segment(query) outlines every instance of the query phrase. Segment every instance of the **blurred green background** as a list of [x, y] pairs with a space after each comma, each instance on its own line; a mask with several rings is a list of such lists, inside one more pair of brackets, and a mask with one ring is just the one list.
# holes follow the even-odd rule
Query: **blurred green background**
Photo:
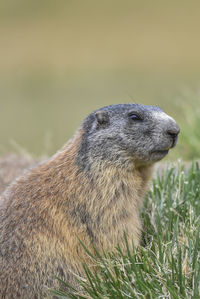
[[53, 153], [58, 149], [70, 138], [85, 116], [93, 110], [105, 105], [130, 102], [135, 102], [160, 106], [178, 121], [182, 131], [178, 147], [169, 155], [169, 159], [180, 157], [186, 160], [200, 157], [200, 20], [199, 16], [200, 8], [200, 1], [175, 1], [93, 0], [39, 0], [0, 1], [0, 152], [17, 151], [22, 148], [36, 156]]

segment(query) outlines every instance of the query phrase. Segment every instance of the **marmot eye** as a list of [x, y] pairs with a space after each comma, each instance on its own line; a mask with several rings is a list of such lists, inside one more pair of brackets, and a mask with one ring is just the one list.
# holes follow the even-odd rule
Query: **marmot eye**
[[129, 119], [136, 121], [140, 120], [141, 121], [142, 120], [141, 116], [137, 115], [139, 114], [133, 113], [131, 113], [128, 115]]

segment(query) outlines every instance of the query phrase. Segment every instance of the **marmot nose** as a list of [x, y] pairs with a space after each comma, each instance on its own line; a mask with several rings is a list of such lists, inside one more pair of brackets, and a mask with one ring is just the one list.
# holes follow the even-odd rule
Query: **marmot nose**
[[178, 135], [180, 131], [180, 129], [176, 123], [175, 125], [174, 125], [171, 127], [167, 129], [167, 133], [169, 137], [170, 136], [172, 139], [172, 146], [173, 148], [176, 144], [178, 137]]
[[179, 129], [178, 125], [175, 126], [167, 130], [167, 134], [169, 135], [174, 139], [177, 137], [180, 131], [180, 127]]

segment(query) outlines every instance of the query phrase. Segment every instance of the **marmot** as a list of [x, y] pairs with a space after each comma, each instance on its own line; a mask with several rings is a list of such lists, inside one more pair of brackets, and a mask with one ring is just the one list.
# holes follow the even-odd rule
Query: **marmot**
[[176, 143], [179, 132], [179, 128], [174, 120], [157, 107], [137, 104], [119, 104], [105, 107], [93, 112], [85, 119], [73, 138], [55, 155], [12, 183], [1, 196], [0, 203], [0, 298], [42, 298], [51, 297], [46, 288], [56, 286], [56, 276], [61, 278], [68, 282], [73, 284], [73, 276], [72, 272], [79, 273], [83, 262], [86, 257], [85, 251], [80, 243], [79, 238], [91, 251], [94, 245], [97, 249], [112, 250], [118, 243], [123, 247], [123, 235], [125, 230], [129, 242], [138, 245], [140, 240], [141, 226], [139, 211], [152, 171], [152, 165], [157, 161], [161, 160]]

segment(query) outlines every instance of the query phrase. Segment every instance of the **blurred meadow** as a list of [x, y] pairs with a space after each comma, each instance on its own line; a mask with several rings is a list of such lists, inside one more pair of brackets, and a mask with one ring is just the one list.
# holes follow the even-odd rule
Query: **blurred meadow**
[[181, 134], [178, 146], [167, 158], [174, 159], [180, 157], [184, 160], [200, 158], [200, 20], [199, 16], [200, 6], [200, 1], [181, 1], [103, 0], [99, 1], [91, 0], [80, 1], [76, 0], [39, 0], [12, 0], [0, 1], [0, 153], [26, 150], [34, 156], [48, 155], [52, 154], [64, 144], [73, 134], [83, 119], [93, 110], [105, 105], [130, 102], [135, 102], [159, 106], [179, 122], [181, 129]]

